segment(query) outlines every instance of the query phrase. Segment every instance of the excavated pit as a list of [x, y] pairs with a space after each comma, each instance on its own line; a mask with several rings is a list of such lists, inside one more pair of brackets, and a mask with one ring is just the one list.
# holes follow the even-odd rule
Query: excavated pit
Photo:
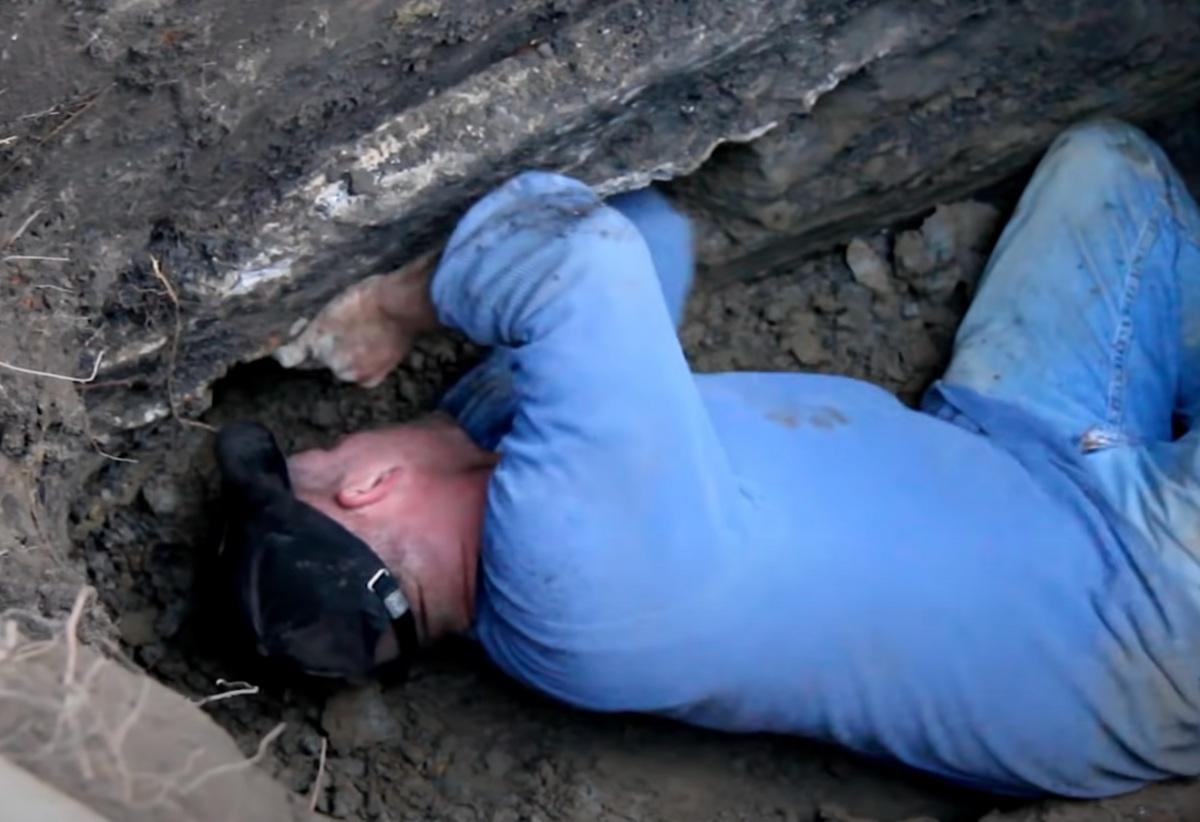
[[[322, 735], [329, 736], [328, 786], [318, 807], [338, 818], [504, 820], [533, 819], [809, 819], [820, 806], [834, 818], [839, 806], [860, 819], [895, 820], [924, 816], [948, 822], [978, 819], [996, 804], [899, 771], [874, 766], [837, 751], [789, 740], [726, 737], [641, 719], [586, 716], [548, 703], [505, 682], [468, 646], [444, 648], [404, 685], [329, 693], [274, 682], [264, 692], [211, 705], [212, 714], [248, 746], [282, 719], [289, 723], [272, 767], [295, 791], [310, 791]], [[911, 399], [944, 361], [955, 324], [1000, 214], [978, 202], [945, 208], [934, 221], [955, 236], [978, 238], [933, 270], [916, 273], [892, 255], [892, 231], [864, 238], [888, 270], [886, 291], [878, 281], [858, 282], [841, 248], [794, 263], [759, 279], [697, 289], [680, 336], [696, 369], [821, 370], [870, 378]], [[163, 448], [133, 464], [110, 464], [92, 489], [102, 518], [78, 551], [135, 659], [155, 676], [195, 698], [219, 691], [217, 679], [261, 681], [257, 672], [230, 660], [218, 614], [196, 606], [198, 570], [220, 536], [211, 528], [214, 479], [205, 433], [175, 426]], [[418, 415], [475, 355], [458, 339], [441, 337], [422, 343], [409, 365], [378, 389], [366, 391], [339, 384], [325, 374], [285, 371], [269, 360], [243, 365], [216, 386], [209, 424], [247, 416], [270, 421], [289, 450], [326, 443], [341, 434]]]
[[[325, 738], [328, 757], [316, 809], [335, 818], [371, 820], [941, 820], [1143, 820], [1177, 822], [1200, 819], [1200, 785], [1165, 787], [1099, 805], [1014, 805], [792, 739], [726, 737], [641, 718], [583, 716], [527, 693], [493, 673], [470, 645], [447, 644], [400, 686], [345, 690], [277, 680], [233, 653], [220, 602], [206, 597], [206, 562], [220, 538], [208, 431], [193, 425], [251, 416], [269, 421], [290, 450], [420, 413], [477, 355], [457, 338], [428, 339], [397, 375], [373, 392], [342, 386], [323, 373], [284, 371], [263, 357], [298, 316], [307, 316], [343, 284], [401, 261], [493, 182], [530, 163], [564, 169], [615, 192], [658, 179], [698, 221], [703, 271], [680, 336], [696, 369], [812, 370], [867, 378], [911, 401], [941, 368], [978, 272], [1036, 157], [1059, 129], [1088, 115], [1111, 114], [1146, 123], [1194, 185], [1200, 180], [1200, 11], [1187, 0], [1092, 4], [795, 0], [756, 4], [665, 0], [351, 1], [342, 15], [313, 0], [261, 5], [212, 0], [11, 0], [0, 12], [0, 168], [0, 254], [48, 258], [0, 263], [0, 361], [83, 380], [0, 373], [0, 603], [62, 616], [84, 581], [97, 587], [102, 605], [87, 625], [92, 636], [114, 638], [153, 677], [197, 700], [246, 679], [259, 691], [204, 705], [248, 752], [281, 720], [288, 725], [264, 764], [291, 790], [309, 795]], [[93, 380], [86, 379], [100, 350], [109, 354]]]
[[[251, 680], [260, 692], [215, 703], [206, 709], [248, 749], [280, 720], [289, 723], [267, 767], [295, 792], [311, 792], [323, 736], [329, 740], [326, 774], [317, 809], [341, 819], [536, 820], [905, 820], [976, 821], [991, 812], [1036, 813], [1017, 804], [963, 792], [899, 769], [869, 763], [837, 750], [793, 740], [726, 737], [641, 718], [584, 716], [523, 691], [494, 673], [471, 646], [452, 644], [438, 650], [406, 683], [385, 688], [335, 689], [273, 681], [231, 652], [218, 604], [204, 602], [204, 559], [215, 547], [214, 477], [206, 432], [166, 421], [153, 448], [139, 452], [137, 463], [107, 462], [86, 486], [89, 496], [75, 504], [72, 518], [77, 544], [71, 560], [85, 566], [132, 657], [156, 678], [196, 699], [223, 690], [219, 680]], [[993, 187], [853, 241], [732, 282], [702, 282], [693, 294], [680, 338], [695, 369], [813, 370], [871, 379], [911, 402], [944, 365], [953, 333], [987, 254], [1029, 170]], [[240, 366], [216, 385], [207, 424], [248, 416], [271, 422], [288, 450], [327, 443], [341, 434], [418, 415], [477, 355], [468, 344], [446, 335], [423, 342], [407, 365], [378, 389], [367, 391], [339, 384], [323, 372], [285, 371], [268, 359]], [[1150, 125], [1193, 181], [1200, 170], [1200, 117], [1190, 114]], [[1170, 799], [1161, 815], [1138, 813], [1141, 819], [1187, 819], [1200, 791]], [[1099, 809], [1084, 805], [1054, 819], [1091, 819]]]

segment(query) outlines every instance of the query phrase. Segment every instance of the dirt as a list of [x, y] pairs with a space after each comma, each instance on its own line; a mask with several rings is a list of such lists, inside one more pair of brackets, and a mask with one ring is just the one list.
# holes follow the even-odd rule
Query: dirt
[[[920, 819], [958, 822], [1021, 808], [802, 741], [764, 737], [728, 737], [643, 718], [583, 716], [506, 682], [469, 644], [446, 646], [401, 685], [329, 691], [265, 679], [230, 653], [216, 613], [195, 607], [205, 553], [216, 543], [206, 518], [215, 488], [206, 433], [175, 425], [171, 447], [140, 456], [137, 464], [108, 462], [75, 512], [77, 553], [100, 590], [133, 657], [156, 677], [195, 698], [219, 691], [218, 680], [248, 680], [263, 687], [260, 693], [212, 704], [208, 709], [248, 750], [280, 720], [289, 724], [267, 766], [288, 788], [307, 796], [313, 789], [322, 737], [328, 740], [327, 765], [316, 807], [333, 818], [472, 820], [831, 820], [835, 822], [889, 822]], [[716, 286], [700, 284], [689, 304], [681, 339], [695, 369], [809, 370], [848, 374], [880, 383], [912, 403], [944, 365], [956, 325], [1012, 198], [949, 204], [920, 219], [753, 279]], [[418, 415], [478, 353], [446, 335], [425, 340], [407, 366], [375, 391], [345, 387], [321, 373], [287, 372], [268, 360], [243, 367], [218, 386], [210, 423], [248, 416], [269, 420], [290, 450], [328, 442], [342, 433]], [[1128, 818], [1174, 820], [1197, 799], [1194, 791], [1141, 808]], [[1068, 820], [1094, 806], [1079, 806], [1049, 818]]]
[[[179, 694], [124, 661], [118, 649], [80, 644], [72, 618], [62, 625], [49, 624], [26, 615], [5, 615], [0, 651], [0, 755], [111, 820], [127, 822], [175, 822], [179, 820], [238, 819], [302, 820], [306, 815], [302, 798], [288, 791], [244, 758], [235, 741]], [[77, 601], [79, 615], [85, 613], [90, 598], [86, 589]]]
[[[328, 759], [316, 807], [333, 818], [373, 820], [764, 820], [974, 820], [998, 808], [994, 798], [966, 793], [828, 748], [790, 739], [726, 737], [640, 718], [583, 716], [523, 691], [497, 676], [469, 645], [445, 647], [401, 686], [336, 692], [264, 679], [229, 653], [216, 610], [197, 607], [206, 555], [219, 537], [212, 528], [213, 475], [206, 432], [166, 421], [157, 447], [139, 451], [136, 464], [90, 455], [99, 467], [73, 505], [71, 520], [76, 549], [60, 563], [31, 559], [31, 545], [16, 546], [0, 588], [7, 602], [39, 602], [31, 593], [46, 572], [65, 596], [84, 567], [116, 623], [94, 629], [117, 632], [136, 661], [157, 678], [191, 697], [202, 697], [223, 690], [218, 680], [251, 680], [262, 691], [206, 707], [248, 752], [281, 720], [288, 724], [265, 766], [293, 791], [306, 795], [313, 789], [322, 737], [328, 738]], [[998, 226], [997, 213], [973, 202], [941, 209], [923, 221], [859, 239], [847, 265], [847, 248], [810, 258], [755, 280], [697, 288], [680, 335], [697, 370], [744, 369], [838, 371], [878, 382], [911, 401], [941, 368], [982, 259], [973, 250], [987, 245]], [[374, 392], [345, 387], [318, 373], [286, 372], [266, 361], [240, 368], [219, 386], [207, 423], [248, 416], [269, 420], [290, 449], [326, 442], [342, 433], [416, 415], [477, 353], [452, 337], [424, 341], [409, 365]], [[47, 423], [42, 442], [75, 457], [89, 450], [81, 427]], [[970, 242], [945, 243], [963, 223], [976, 226]], [[1169, 807], [1196, 800], [1193, 792]], [[57, 599], [40, 604], [53, 612]]]
[[[945, 821], [976, 819], [995, 805], [991, 799], [969, 795], [829, 749], [791, 740], [725, 737], [643, 719], [585, 716], [544, 701], [505, 682], [468, 646], [446, 648], [401, 686], [333, 693], [269, 684], [262, 694], [213, 704], [211, 713], [248, 745], [280, 719], [289, 723], [271, 767], [295, 791], [311, 791], [321, 736], [329, 738], [328, 777], [318, 808], [338, 818], [504, 820], [533, 819], [809, 819], [821, 806], [843, 807], [863, 818], [893, 821], [923, 815]], [[736, 368], [837, 370], [876, 380], [913, 398], [946, 356], [961, 296], [976, 274], [948, 257], [920, 275], [898, 264], [888, 294], [877, 294], [857, 282], [840, 252], [808, 260], [764, 280], [696, 290], [681, 336], [697, 370]], [[141, 457], [138, 464], [110, 463], [100, 472], [76, 514], [81, 557], [104, 596], [135, 659], [155, 675], [193, 697], [215, 692], [217, 678], [262, 681], [227, 652], [212, 613], [193, 609], [200, 556], [220, 538], [205, 525], [215, 486], [205, 433], [176, 426], [172, 448]], [[270, 420], [289, 450], [328, 442], [342, 433], [413, 416], [431, 404], [441, 389], [472, 362], [476, 352], [452, 337], [424, 340], [409, 365], [374, 392], [345, 387], [321, 373], [285, 372], [269, 361], [243, 367], [218, 386], [210, 423], [246, 416]], [[884, 258], [891, 258], [889, 236], [869, 238]]]
[[[246, 754], [281, 720], [288, 725], [265, 765], [288, 788], [305, 796], [312, 790], [323, 736], [330, 747], [317, 810], [340, 819], [535, 820], [905, 820], [975, 820], [998, 808], [996, 799], [963, 792], [825, 747], [790, 739], [727, 737], [640, 718], [581, 716], [505, 682], [470, 646], [447, 646], [401, 686], [336, 692], [270, 681], [229, 653], [216, 610], [201, 608], [204, 559], [219, 538], [212, 527], [213, 476], [207, 432], [168, 421], [160, 424], [156, 446], [135, 453], [136, 463], [118, 462], [93, 452], [66, 390], [56, 405], [58, 383], [48, 382], [39, 399], [41, 434], [31, 432], [44, 474], [59, 459], [84, 457], [99, 466], [71, 507], [73, 553], [58, 562], [31, 541], [14, 545], [0, 589], [7, 602], [33, 602], [52, 613], [73, 594], [81, 566], [99, 589], [114, 624], [101, 619], [93, 630], [118, 634], [135, 660], [157, 678], [192, 698], [222, 691], [218, 680], [250, 680], [263, 690], [206, 707], [240, 741]], [[1011, 197], [998, 196], [994, 206], [973, 202], [944, 206], [926, 217], [748, 280], [696, 289], [680, 336], [696, 370], [750, 369], [826, 371], [872, 379], [912, 402], [945, 363], [954, 330]], [[208, 423], [246, 416], [269, 420], [290, 450], [330, 441], [339, 434], [419, 414], [478, 353], [457, 339], [437, 336], [422, 343], [409, 365], [374, 392], [345, 387], [318, 373], [285, 372], [267, 360], [242, 367], [218, 385]], [[1194, 791], [1136, 818], [1179, 820]], [[35, 596], [45, 574], [55, 585]], [[29, 511], [20, 497], [5, 509]]]
[[[212, 528], [213, 474], [207, 432], [167, 421], [158, 447], [136, 452], [136, 464], [90, 454], [98, 468], [73, 506], [71, 521], [76, 548], [62, 565], [61, 597], [70, 598], [81, 565], [99, 590], [114, 624], [95, 629], [117, 633], [139, 665], [188, 696], [201, 697], [223, 690], [217, 680], [251, 680], [262, 692], [213, 704], [207, 709], [240, 740], [246, 753], [280, 720], [289, 723], [267, 765], [291, 790], [311, 791], [322, 737], [329, 738], [327, 770], [317, 809], [341, 819], [810, 819], [819, 811], [832, 820], [841, 809], [862, 819], [895, 820], [924, 816], [949, 822], [978, 818], [996, 805], [992, 799], [968, 794], [833, 750], [794, 740], [726, 737], [638, 718], [583, 716], [522, 691], [493, 673], [471, 647], [447, 647], [399, 687], [332, 694], [262, 679], [228, 651], [216, 612], [197, 607], [203, 592], [204, 559], [219, 538]], [[760, 280], [696, 289], [681, 336], [697, 370], [737, 368], [834, 370], [878, 381], [912, 399], [945, 359], [956, 318], [978, 269], [964, 267], [953, 253], [940, 260], [924, 239], [948, 215], [977, 209], [955, 205], [925, 226], [906, 227], [932, 264], [915, 271], [902, 256], [894, 260], [892, 232], [862, 239], [881, 260], [886, 289], [857, 282], [842, 250], [809, 259]], [[404, 369], [374, 392], [345, 387], [321, 373], [285, 372], [267, 360], [243, 367], [219, 385], [208, 423], [246, 416], [270, 420], [289, 450], [326, 442], [342, 433], [417, 415], [477, 354], [456, 338], [426, 339]], [[0, 581], [6, 602], [28, 602], [39, 575], [22, 567]], [[44, 440], [86, 455], [87, 437], [79, 426], [47, 429]]]
[[[997, 807], [995, 801], [799, 740], [727, 737], [639, 718], [587, 716], [562, 708], [505, 682], [467, 645], [444, 648], [401, 686], [330, 692], [263, 680], [228, 651], [216, 612], [193, 607], [203, 590], [202, 559], [218, 538], [207, 521], [215, 485], [205, 432], [174, 425], [170, 447], [139, 456], [140, 463], [105, 463], [75, 511], [77, 554], [100, 589], [132, 654], [153, 675], [195, 698], [218, 691], [217, 679], [253, 681], [263, 692], [211, 705], [211, 713], [249, 747], [279, 720], [289, 723], [269, 767], [296, 792], [311, 792], [322, 736], [329, 740], [327, 772], [317, 808], [339, 819], [547, 820], [560, 819], [714, 820], [901, 819], [974, 820]], [[999, 228], [1000, 210], [981, 202], [943, 206], [921, 222], [856, 240], [853, 246], [873, 260], [876, 269], [867, 277], [847, 264], [848, 248], [814, 257], [754, 280], [696, 289], [680, 336], [697, 371], [732, 369], [809, 370], [844, 373], [875, 381], [912, 402], [946, 361], [954, 329], [983, 263], [981, 254]], [[342, 386], [323, 373], [284, 372], [268, 360], [243, 367], [218, 386], [209, 423], [250, 416], [270, 421], [289, 450], [328, 442], [340, 434], [417, 415], [477, 354], [455, 337], [424, 340], [409, 365], [373, 392]]]
[[[421, 1], [397, 5], [388, 26], [378, 26], [382, 1], [347, 3], [353, 13], [331, 14], [319, 4], [167, 3], [166, 0], [9, 0], [0, 8], [0, 362], [58, 377], [0, 371], [0, 607], [19, 606], [52, 616], [65, 614], [81, 584], [97, 586], [103, 605], [84, 625], [84, 638], [115, 638], [156, 679], [195, 699], [246, 679], [258, 692], [205, 705], [248, 754], [279, 721], [288, 724], [264, 765], [295, 793], [313, 791], [323, 738], [329, 740], [318, 810], [340, 820], [976, 820], [991, 811], [1029, 813], [1029, 819], [1187, 820], [1198, 794], [1157, 789], [1125, 803], [1024, 810], [796, 739], [717, 735], [634, 717], [585, 716], [548, 702], [500, 678], [471, 646], [450, 644], [417, 669], [407, 683], [360, 691], [278, 681], [240, 658], [223, 629], [221, 603], [205, 599], [206, 559], [219, 539], [208, 432], [188, 418], [196, 414], [207, 425], [240, 416], [269, 421], [289, 450], [327, 442], [343, 432], [403, 420], [424, 410], [478, 353], [452, 337], [422, 342], [411, 362], [378, 390], [348, 389], [320, 373], [285, 372], [265, 359], [236, 367], [213, 387], [211, 408], [178, 397], [176, 417], [135, 418], [136, 436], [107, 437], [96, 409], [133, 416], [173, 395], [176, 354], [187, 360], [196, 339], [215, 349], [226, 327], [207, 314], [177, 337], [227, 263], [247, 253], [270, 210], [319, 166], [318, 159], [497, 61], [587, 60], [557, 34], [569, 23], [609, 14], [624, 26], [635, 8], [608, 0]], [[879, 383], [912, 403], [944, 364], [957, 322], [1022, 177], [821, 253], [785, 241], [787, 256], [700, 284], [680, 336], [696, 370], [765, 369], [844, 373]], [[710, 149], [716, 134], [690, 106], [703, 98], [680, 79], [639, 100], [592, 148], [612, 178], [667, 173], [647, 147], [686, 139], [693, 159]], [[767, 159], [783, 145], [809, 145], [823, 159], [845, 148], [865, 164], [898, 151], [916, 165], [921, 142], [891, 140], [886, 129], [855, 144], [849, 132], [868, 123], [875, 79], [862, 74], [811, 122], [837, 138], [808, 136], [809, 119], [796, 115], [792, 143], [777, 136]], [[763, 170], [723, 152], [700, 183], [677, 186], [707, 225], [721, 227], [731, 174], [749, 180]], [[923, 118], [950, 129], [1006, 90], [919, 88]], [[701, 85], [719, 99], [750, 98], [759, 66], [744, 53], [708, 69]], [[442, 225], [476, 179], [447, 172], [405, 240]], [[310, 303], [338, 278], [364, 272], [396, 249], [377, 224], [353, 227], [368, 238], [325, 285], [311, 286]], [[1187, 171], [1200, 173], [1200, 117], [1174, 117], [1156, 131]], [[155, 358], [151, 374], [102, 370], [89, 381], [104, 346], [114, 340], [145, 347]], [[575, 160], [576, 144], [560, 137], [540, 153], [518, 141], [505, 163], [531, 158]], [[1006, 175], [1027, 161], [1037, 141], [1006, 135]], [[731, 237], [757, 238], [744, 216], [715, 233], [723, 255]], [[377, 181], [359, 169], [345, 170], [349, 196], [369, 195]], [[862, 200], [850, 173], [821, 178], [825, 193], [845, 187]], [[230, 309], [225, 320], [263, 331], [251, 308]], [[819, 3], [821, 25], [840, 23], [846, 3]], [[682, 19], [723, 4], [659, 4]], [[194, 361], [215, 374], [230, 365], [199, 346]], [[445, 141], [465, 129], [454, 119], [435, 123]], [[571, 139], [607, 127], [582, 117]], [[1162, 48], [1149, 40], [1138, 59], [1152, 63]], [[773, 85], [771, 100], [810, 92]], [[1080, 95], [1090, 109], [1123, 99]], [[962, 14], [981, 38], [986, 15]], [[722, 109], [732, 131], [753, 125]], [[866, 43], [880, 24], [850, 30]], [[161, 260], [165, 279], [156, 277], [150, 254]], [[652, 117], [670, 101], [669, 119]]]

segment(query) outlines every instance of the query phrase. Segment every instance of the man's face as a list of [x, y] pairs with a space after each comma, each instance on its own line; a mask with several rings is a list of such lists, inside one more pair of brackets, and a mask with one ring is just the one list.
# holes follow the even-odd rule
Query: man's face
[[479, 449], [450, 417], [438, 413], [416, 422], [350, 434], [329, 449], [315, 449], [298, 453], [287, 460], [295, 496], [336, 521], [372, 548], [396, 576], [410, 602], [417, 606], [419, 623], [425, 635], [441, 633], [447, 625], [461, 624], [463, 608], [470, 612], [473, 598], [462, 593], [467, 582], [473, 590], [475, 558], [465, 556], [463, 545], [478, 543], [482, 494], [471, 491], [483, 487], [497, 456]]

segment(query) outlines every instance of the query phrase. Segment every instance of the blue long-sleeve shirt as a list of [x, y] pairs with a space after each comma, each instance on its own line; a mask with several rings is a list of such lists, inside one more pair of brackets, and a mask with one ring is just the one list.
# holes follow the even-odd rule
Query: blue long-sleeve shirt
[[691, 374], [676, 337], [678, 277], [660, 283], [651, 247], [629, 220], [576, 180], [533, 172], [517, 178], [475, 205], [456, 228], [432, 284], [440, 319], [496, 352], [448, 395], [444, 404], [480, 443], [502, 453], [489, 490], [474, 634], [499, 666], [517, 679], [567, 703], [596, 710], [649, 712], [723, 730], [793, 733], [835, 742], [965, 783], [999, 791], [1104, 796], [1165, 776], [1200, 773], [1200, 616], [1189, 594], [1161, 572], [1154, 556], [1092, 492], [1073, 461], [1020, 412], [947, 387], [961, 425], [907, 408], [880, 388], [842, 377], [774, 373]]

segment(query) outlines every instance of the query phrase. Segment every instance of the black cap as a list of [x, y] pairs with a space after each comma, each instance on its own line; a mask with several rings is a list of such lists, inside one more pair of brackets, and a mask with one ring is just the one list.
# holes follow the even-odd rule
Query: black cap
[[377, 660], [377, 650], [388, 631], [394, 632], [401, 666], [410, 661], [418, 646], [413, 612], [394, 579], [372, 549], [336, 521], [294, 497], [284, 456], [271, 432], [256, 422], [236, 422], [223, 427], [216, 436], [216, 456], [222, 479], [222, 502], [227, 525], [219, 559], [224, 577], [232, 587], [234, 599], [261, 655], [296, 667], [312, 676], [361, 680], [395, 667]]

